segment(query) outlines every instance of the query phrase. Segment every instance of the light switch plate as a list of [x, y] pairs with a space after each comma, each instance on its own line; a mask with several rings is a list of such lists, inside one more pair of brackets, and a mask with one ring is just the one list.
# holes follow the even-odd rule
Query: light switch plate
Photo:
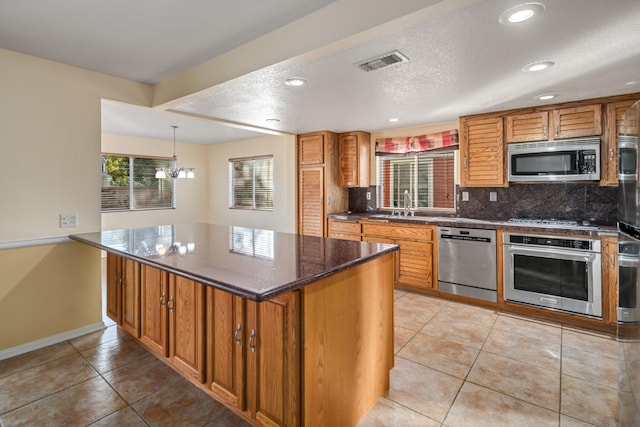
[[467, 191], [463, 191], [462, 194], [462, 201], [469, 201], [469, 193]]
[[75, 214], [60, 214], [59, 219], [59, 224], [60, 228], [74, 228], [78, 226], [78, 214], [73, 213]]

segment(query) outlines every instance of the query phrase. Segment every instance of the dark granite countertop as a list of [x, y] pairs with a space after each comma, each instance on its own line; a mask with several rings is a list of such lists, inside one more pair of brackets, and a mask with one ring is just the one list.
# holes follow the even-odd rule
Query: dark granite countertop
[[160, 269], [174, 273], [255, 301], [263, 301], [364, 262], [397, 250], [398, 246], [392, 245], [323, 238], [242, 227], [197, 223], [156, 226], [71, 235], [70, 238]]
[[414, 216], [394, 216], [382, 213], [352, 213], [347, 212], [326, 215], [329, 219], [359, 221], [363, 220], [385, 222], [416, 224], [422, 224], [455, 227], [463, 227], [487, 229], [497, 229], [514, 231], [522, 231], [537, 232], [542, 234], [547, 233], [555, 233], [590, 236], [594, 237], [613, 236], [617, 236], [617, 228], [613, 226], [566, 227], [546, 226], [542, 225], [538, 226], [524, 225], [511, 223], [505, 220], [487, 220], [455, 217], [418, 215]]

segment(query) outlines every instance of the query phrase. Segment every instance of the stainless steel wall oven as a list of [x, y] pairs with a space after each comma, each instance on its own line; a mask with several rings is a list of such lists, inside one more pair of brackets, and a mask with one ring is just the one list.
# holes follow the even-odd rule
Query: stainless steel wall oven
[[602, 318], [601, 259], [600, 241], [595, 239], [508, 233], [503, 234], [504, 277], [504, 300], [524, 303]]

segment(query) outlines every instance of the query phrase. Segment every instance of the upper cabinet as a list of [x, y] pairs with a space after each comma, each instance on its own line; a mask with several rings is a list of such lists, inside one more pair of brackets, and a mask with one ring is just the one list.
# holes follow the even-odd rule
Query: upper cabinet
[[333, 134], [326, 132], [319, 132], [312, 134], [300, 135], [298, 138], [299, 162], [299, 166], [318, 165], [322, 165], [324, 161], [325, 141], [329, 138], [334, 138]]
[[585, 106], [557, 109], [549, 111], [539, 111], [530, 113], [507, 115], [505, 119], [506, 134], [505, 138], [507, 143], [513, 143], [583, 137], [598, 136], [602, 134], [602, 109], [601, 104], [594, 104]]
[[460, 178], [462, 186], [507, 186], [504, 171], [504, 142], [503, 121], [501, 116], [485, 118], [477, 116], [473, 118], [460, 118], [461, 138], [460, 142], [461, 168]]
[[518, 114], [510, 115], [505, 117], [505, 123], [506, 133], [505, 138], [507, 143], [512, 143], [547, 140], [548, 136], [549, 113], [547, 111], [524, 114]]
[[594, 136], [598, 136], [602, 134], [602, 108], [601, 104], [594, 104], [585, 106], [552, 110], [553, 139], [573, 138]]
[[628, 133], [628, 129], [625, 129], [622, 117], [626, 110], [636, 102], [636, 99], [607, 103], [605, 112], [606, 118], [606, 124], [604, 136], [602, 141], [601, 158], [601, 185], [614, 186], [618, 186], [618, 158], [619, 154], [618, 141], [618, 135]]
[[344, 187], [368, 187], [370, 182], [370, 134], [363, 132], [352, 132], [339, 134], [339, 161], [340, 185]]

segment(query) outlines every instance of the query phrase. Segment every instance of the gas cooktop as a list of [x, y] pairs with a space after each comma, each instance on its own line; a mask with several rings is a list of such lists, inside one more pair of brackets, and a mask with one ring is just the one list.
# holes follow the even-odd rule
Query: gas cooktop
[[587, 228], [592, 229], [597, 228], [597, 225], [591, 223], [585, 220], [563, 220], [557, 219], [515, 218], [511, 218], [506, 222], [514, 224], [537, 227], [552, 228]]

